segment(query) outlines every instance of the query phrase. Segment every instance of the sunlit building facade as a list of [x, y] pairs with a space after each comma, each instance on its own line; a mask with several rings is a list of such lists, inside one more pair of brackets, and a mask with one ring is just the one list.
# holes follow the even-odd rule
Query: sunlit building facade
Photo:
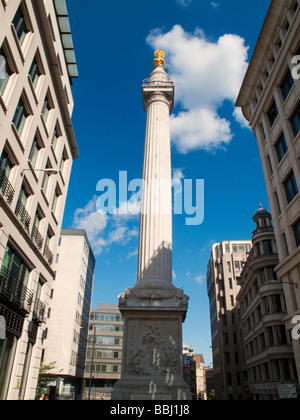
[[213, 245], [210, 260], [209, 258], [207, 269], [207, 289], [209, 300], [211, 326], [212, 350], [216, 400], [239, 400], [243, 398], [243, 378], [240, 374], [242, 367], [242, 361], [239, 356], [239, 328], [233, 311], [236, 305], [236, 296], [240, 290], [239, 279], [252, 245], [251, 241], [225, 241]]
[[85, 399], [110, 399], [113, 386], [121, 377], [123, 346], [123, 337], [124, 321], [117, 304], [98, 303], [96, 309], [91, 310], [89, 326], [88, 343], [86, 358], [86, 365], [85, 374], [86, 386]]
[[[262, 163], [278, 249], [279, 263], [275, 270], [278, 278], [282, 280], [287, 308], [287, 313], [285, 318], [286, 328], [290, 333], [295, 326], [294, 322], [300, 314], [300, 197], [299, 193], [300, 183], [300, 77], [297, 56], [300, 56], [300, 13], [299, 0], [272, 0], [238, 97], [236, 105], [241, 108], [253, 131], [257, 140]], [[300, 340], [293, 340], [293, 346], [298, 374], [300, 378]]]
[[0, 339], [0, 400], [34, 399], [41, 360], [43, 331], [47, 317], [50, 297], [53, 289], [54, 263], [62, 221], [73, 159], [77, 158], [78, 152], [71, 121], [73, 102], [71, 87], [72, 78], [77, 76], [77, 70], [65, 1], [43, 0], [39, 1], [23, 0], [1, 0], [0, 5], [0, 47], [1, 63], [5, 65], [0, 78], [0, 283], [0, 315], [5, 321], [5, 339]]

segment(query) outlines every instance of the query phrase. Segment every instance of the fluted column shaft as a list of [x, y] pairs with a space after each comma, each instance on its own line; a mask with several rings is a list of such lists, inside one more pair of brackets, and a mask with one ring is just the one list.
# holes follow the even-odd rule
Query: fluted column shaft
[[[170, 129], [170, 112], [171, 102], [170, 95], [166, 94], [163, 89], [155, 88], [151, 94], [144, 92], [144, 105], [147, 112], [147, 118], [144, 155], [142, 201], [141, 208], [138, 263], [138, 282], [156, 280], [172, 283], [172, 205], [171, 172]], [[151, 75], [149, 80], [151, 84]]]

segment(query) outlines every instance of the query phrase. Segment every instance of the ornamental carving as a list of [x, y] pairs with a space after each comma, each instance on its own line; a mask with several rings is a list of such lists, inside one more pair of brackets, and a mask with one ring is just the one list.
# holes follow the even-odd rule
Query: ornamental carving
[[185, 295], [182, 289], [177, 289], [174, 291], [167, 292], [169, 291], [145, 291], [141, 293], [137, 294], [131, 289], [126, 289], [124, 293], [119, 296], [119, 304], [126, 304], [130, 300], [140, 301], [149, 300], [161, 301], [164, 300], [178, 302], [180, 306], [185, 306], [188, 304], [189, 296]]
[[128, 343], [127, 352], [127, 356], [126, 373], [130, 375], [151, 376], [149, 375], [162, 376], [169, 374], [176, 375], [177, 369], [178, 349], [173, 345], [162, 337], [159, 329], [151, 326], [146, 330], [139, 345], [136, 338], [131, 338]]

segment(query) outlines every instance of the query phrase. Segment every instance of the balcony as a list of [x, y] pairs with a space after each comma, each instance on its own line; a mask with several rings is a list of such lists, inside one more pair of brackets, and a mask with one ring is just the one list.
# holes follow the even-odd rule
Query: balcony
[[29, 215], [21, 201], [18, 201], [15, 213], [18, 219], [28, 233], [29, 233], [29, 231], [31, 219], [30, 215]]
[[45, 304], [38, 299], [36, 299], [34, 304], [33, 315], [33, 320], [37, 321], [38, 324], [40, 324], [43, 322], [45, 311]]
[[35, 244], [38, 248], [40, 250], [42, 249], [44, 241], [44, 239], [40, 233], [39, 233], [38, 229], [34, 226], [32, 230], [31, 238]]
[[11, 184], [10, 183], [7, 177], [2, 169], [0, 169], [0, 192], [1, 194], [5, 199], [10, 206], [12, 203], [15, 191]]
[[53, 254], [47, 245], [46, 245], [44, 250], [44, 254], [43, 254], [45, 258], [51, 267], [52, 263], [53, 265], [53, 261], [54, 257]]
[[15, 305], [20, 309], [26, 313], [29, 313], [31, 305], [33, 298], [33, 294], [27, 287], [23, 285], [22, 281], [18, 280], [15, 276], [12, 275], [10, 271], [3, 267], [0, 272], [0, 296], [4, 298], [8, 301], [13, 303]]

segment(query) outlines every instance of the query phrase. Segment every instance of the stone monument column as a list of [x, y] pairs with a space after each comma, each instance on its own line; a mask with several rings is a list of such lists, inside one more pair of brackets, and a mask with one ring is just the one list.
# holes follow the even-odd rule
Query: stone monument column
[[160, 50], [156, 50], [153, 71], [143, 84], [143, 98], [144, 108], [147, 113], [144, 158], [139, 240], [137, 284], [119, 296], [119, 308], [124, 317], [123, 358], [121, 379], [115, 384], [112, 396], [113, 400], [186, 400], [191, 399], [190, 391], [183, 378], [182, 351], [182, 324], [187, 313], [188, 298], [181, 289], [177, 289], [172, 283], [172, 201], [171, 178], [170, 127], [169, 115], [174, 103], [174, 86], [165, 71], [164, 53]]

